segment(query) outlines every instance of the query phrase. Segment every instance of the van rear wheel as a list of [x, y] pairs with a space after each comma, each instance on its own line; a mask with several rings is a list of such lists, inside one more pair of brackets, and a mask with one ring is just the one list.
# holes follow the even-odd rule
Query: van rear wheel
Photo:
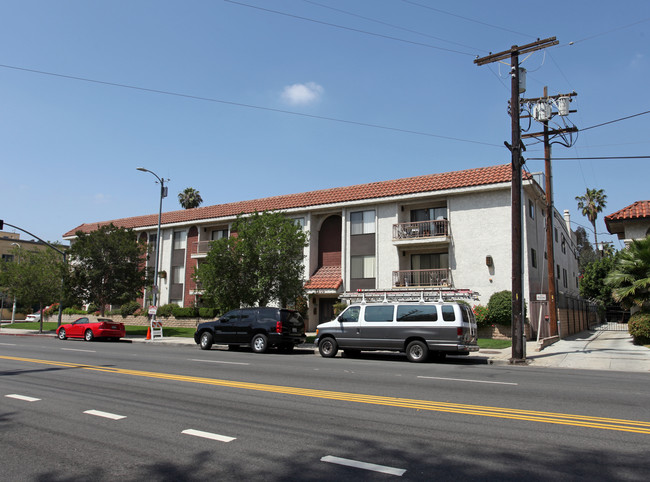
[[406, 351], [406, 355], [409, 361], [417, 363], [423, 362], [427, 360], [429, 352], [427, 345], [423, 342], [418, 340], [414, 340], [407, 345]]
[[335, 339], [331, 337], [326, 337], [320, 341], [318, 348], [320, 353], [322, 357], [331, 358], [337, 355], [338, 349], [338, 345]]

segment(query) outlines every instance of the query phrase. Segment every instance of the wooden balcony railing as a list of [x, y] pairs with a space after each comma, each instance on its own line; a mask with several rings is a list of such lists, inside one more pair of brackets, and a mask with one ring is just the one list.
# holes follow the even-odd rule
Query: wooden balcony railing
[[452, 286], [451, 277], [451, 271], [448, 269], [425, 269], [423, 270], [409, 270], [393, 271], [392, 276], [393, 286], [398, 287], [448, 287]]
[[393, 239], [415, 239], [433, 237], [444, 237], [449, 236], [449, 222], [445, 219], [437, 220], [412, 222], [393, 224]]

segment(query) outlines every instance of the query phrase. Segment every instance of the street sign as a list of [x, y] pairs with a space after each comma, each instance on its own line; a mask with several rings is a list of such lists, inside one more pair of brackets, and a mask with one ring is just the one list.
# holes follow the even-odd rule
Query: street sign
[[157, 307], [152, 305], [153, 306], [149, 306], [148, 313], [150, 315], [156, 315], [157, 311]]
[[542, 294], [536, 294], [536, 301], [547, 301], [547, 295], [544, 293], [540, 293]]

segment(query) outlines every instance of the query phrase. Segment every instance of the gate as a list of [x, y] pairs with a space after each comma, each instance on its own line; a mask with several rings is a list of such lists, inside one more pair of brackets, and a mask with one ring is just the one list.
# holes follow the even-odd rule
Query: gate
[[623, 310], [618, 307], [607, 307], [606, 311], [605, 322], [602, 323], [594, 327], [595, 330], [600, 331], [609, 331], [628, 332], [628, 326], [627, 322], [629, 321], [630, 313], [629, 311]]

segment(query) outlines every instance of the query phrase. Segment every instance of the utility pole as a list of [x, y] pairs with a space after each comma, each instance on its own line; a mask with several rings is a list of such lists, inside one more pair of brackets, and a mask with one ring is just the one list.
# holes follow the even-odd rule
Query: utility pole
[[[551, 105], [555, 104], [558, 108], [557, 114], [564, 117], [570, 113], [569, 106], [572, 96], [577, 96], [575, 92], [568, 94], [560, 94], [553, 96], [548, 96], [548, 87], [544, 87], [543, 97], [532, 99], [521, 99], [522, 104], [529, 104], [532, 108], [532, 117], [543, 124], [543, 132], [522, 134], [522, 139], [543, 136], [544, 145], [546, 206], [547, 212], [545, 227], [546, 231], [547, 271], [549, 298], [548, 302], [550, 330], [550, 336], [559, 335], [557, 312], [557, 290], [555, 276], [555, 261], [553, 235], [554, 231], [553, 222], [555, 209], [553, 201], [552, 190], [551, 144], [550, 140], [551, 135], [555, 136], [579, 131], [576, 127], [571, 127], [549, 130], [549, 121], [554, 114]], [[568, 148], [570, 144], [565, 144]]]
[[522, 272], [523, 260], [522, 237], [522, 203], [521, 199], [522, 183], [522, 170], [523, 160], [521, 154], [523, 147], [521, 140], [520, 115], [519, 55], [535, 51], [558, 44], [556, 37], [552, 37], [521, 46], [513, 45], [510, 50], [475, 59], [474, 63], [480, 66], [510, 58], [511, 70], [511, 92], [510, 109], [512, 132], [511, 145], [505, 143], [511, 152], [512, 183], [511, 192], [511, 209], [512, 275], [512, 352], [511, 363], [525, 363], [525, 353], [523, 304], [523, 279]]

